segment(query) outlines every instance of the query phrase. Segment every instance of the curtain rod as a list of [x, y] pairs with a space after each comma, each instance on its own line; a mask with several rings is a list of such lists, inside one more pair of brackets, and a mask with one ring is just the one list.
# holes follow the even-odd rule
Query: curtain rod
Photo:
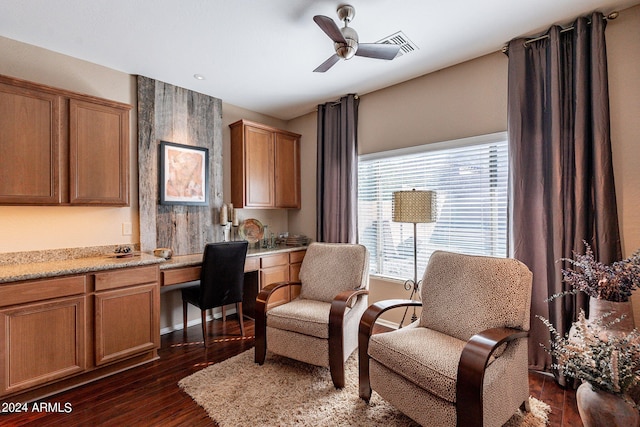
[[[544, 39], [549, 38], [549, 34], [543, 34], [543, 35], [525, 40], [524, 44], [525, 48], [528, 44]], [[603, 17], [604, 20], [614, 20], [619, 16], [619, 12], [614, 11]], [[569, 26], [571, 27], [564, 28], [559, 31], [562, 33], [574, 30], [576, 28], [573, 26]], [[508, 54], [508, 44], [503, 46], [501, 50], [504, 54]]]
[[[330, 101], [326, 103], [330, 103], [331, 106], [339, 105], [341, 103], [341, 99], [338, 99], [338, 100], [331, 102]], [[355, 99], [359, 99], [359, 95], [357, 94], [353, 94]], [[318, 110], [317, 106], [315, 109], [316, 113]]]

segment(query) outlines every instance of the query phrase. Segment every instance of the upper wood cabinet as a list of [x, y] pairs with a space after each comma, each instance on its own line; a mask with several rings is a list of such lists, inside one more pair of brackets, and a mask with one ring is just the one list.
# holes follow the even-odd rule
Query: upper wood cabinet
[[92, 204], [129, 205], [129, 111], [120, 107], [70, 99], [70, 200], [71, 204]]
[[129, 105], [12, 78], [0, 76], [0, 204], [45, 205], [59, 204], [129, 206]]
[[230, 124], [231, 132], [231, 200], [235, 207], [260, 208], [300, 208], [300, 135], [261, 124], [243, 120]]
[[0, 81], [0, 203], [56, 204], [61, 202], [61, 195], [59, 183], [60, 115], [62, 102], [61, 97], [53, 93], [42, 92], [13, 85], [4, 81]]

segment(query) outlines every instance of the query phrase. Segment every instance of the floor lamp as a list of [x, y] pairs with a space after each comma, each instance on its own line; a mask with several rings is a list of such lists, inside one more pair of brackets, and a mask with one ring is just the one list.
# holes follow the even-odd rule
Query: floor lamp
[[[417, 191], [414, 189], [410, 191], [398, 191], [393, 193], [393, 222], [400, 222], [413, 223], [414, 237], [414, 278], [406, 281], [404, 286], [406, 290], [411, 290], [410, 299], [413, 299], [415, 294], [419, 292], [420, 281], [418, 281], [417, 272], [417, 223], [429, 223], [435, 221], [435, 193], [432, 191], [427, 191], [421, 190]], [[401, 328], [405, 319], [409, 307], [406, 307], [404, 314], [400, 323]], [[415, 309], [414, 307], [412, 318], [412, 322], [417, 320]]]

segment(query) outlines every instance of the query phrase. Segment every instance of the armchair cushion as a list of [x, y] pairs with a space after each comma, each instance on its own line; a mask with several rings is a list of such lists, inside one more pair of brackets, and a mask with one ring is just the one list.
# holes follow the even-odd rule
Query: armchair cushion
[[322, 243], [315, 242], [310, 245], [303, 261], [300, 272], [300, 280], [303, 284], [300, 295], [300, 299], [315, 300], [331, 303], [337, 294], [343, 291], [362, 288], [366, 288], [368, 284], [369, 257], [366, 248], [361, 245], [353, 245]]
[[529, 331], [530, 302], [532, 274], [526, 266], [517, 260], [479, 256], [470, 256], [440, 251], [436, 251], [431, 256], [422, 281], [422, 293], [423, 309], [419, 325], [467, 341], [475, 334], [487, 329], [497, 327], [510, 327]]
[[329, 315], [332, 304], [322, 301], [308, 300], [299, 298], [285, 304], [275, 307], [268, 312], [267, 322], [267, 326], [270, 327], [302, 334], [324, 339], [328, 339], [329, 335]]
[[421, 327], [407, 327], [391, 332], [371, 335], [369, 347], [369, 355], [375, 360], [425, 390], [449, 402], [456, 402], [456, 384], [457, 372], [460, 356], [466, 343], [463, 341], [436, 331]]

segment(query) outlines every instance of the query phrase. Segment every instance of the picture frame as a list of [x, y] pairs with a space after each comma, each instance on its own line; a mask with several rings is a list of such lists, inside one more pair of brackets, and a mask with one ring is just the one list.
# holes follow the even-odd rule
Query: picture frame
[[159, 159], [159, 179], [160, 205], [177, 205], [208, 206], [208, 186], [209, 164], [207, 148], [180, 144], [161, 140]]

